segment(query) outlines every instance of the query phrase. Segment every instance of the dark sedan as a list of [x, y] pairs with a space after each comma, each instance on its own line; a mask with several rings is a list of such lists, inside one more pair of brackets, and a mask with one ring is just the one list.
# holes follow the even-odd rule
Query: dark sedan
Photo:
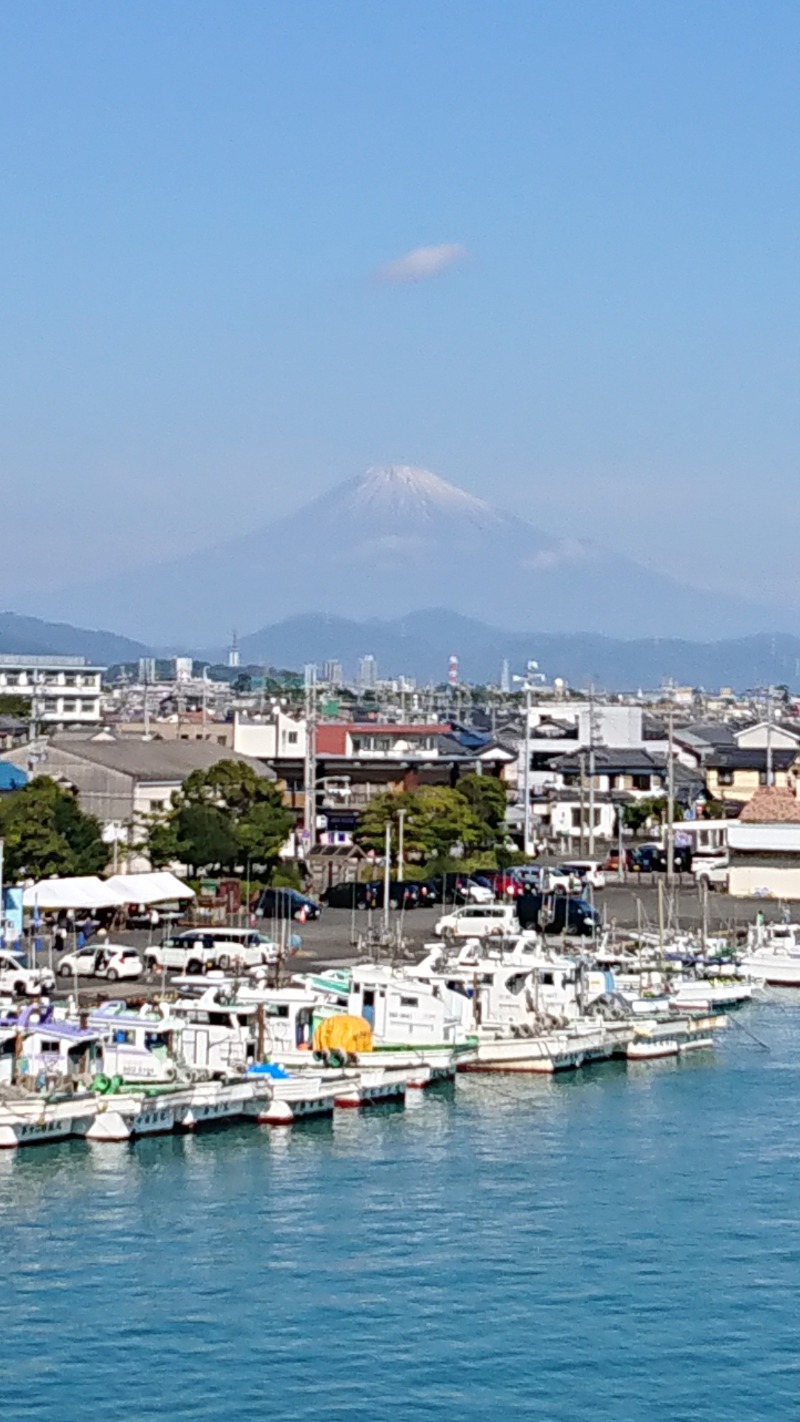
[[307, 921], [319, 918], [321, 911], [319, 904], [296, 890], [290, 888], [276, 887], [263, 890], [258, 901], [257, 912], [260, 917], [268, 919]]

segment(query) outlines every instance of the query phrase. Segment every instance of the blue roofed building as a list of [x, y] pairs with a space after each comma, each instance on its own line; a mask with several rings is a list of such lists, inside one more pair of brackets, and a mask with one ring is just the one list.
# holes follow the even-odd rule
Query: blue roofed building
[[0, 793], [6, 793], [23, 788], [27, 784], [28, 776], [26, 772], [6, 762], [0, 761]]

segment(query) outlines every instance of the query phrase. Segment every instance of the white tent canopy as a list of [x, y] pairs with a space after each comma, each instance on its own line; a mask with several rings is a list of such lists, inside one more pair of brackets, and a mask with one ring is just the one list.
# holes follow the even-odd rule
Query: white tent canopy
[[119, 874], [111, 876], [106, 882], [109, 888], [121, 894], [121, 901], [127, 904], [146, 905], [185, 900], [195, 898], [195, 891], [169, 871], [152, 871], [130, 874]]
[[43, 879], [23, 890], [23, 907], [31, 909], [37, 907], [40, 912], [61, 909], [88, 910], [119, 906], [129, 901], [109, 881], [105, 881], [96, 876], [79, 876], [73, 877]]

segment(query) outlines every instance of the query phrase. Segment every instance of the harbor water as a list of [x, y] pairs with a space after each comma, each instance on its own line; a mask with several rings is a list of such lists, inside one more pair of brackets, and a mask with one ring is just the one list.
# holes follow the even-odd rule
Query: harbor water
[[278, 1130], [245, 1126], [217, 1133], [92, 1147], [82, 1142], [7, 1153], [1, 1157], [3, 1395], [16, 1422], [133, 1422], [279, 1418], [376, 1422], [404, 1418], [565, 1422], [717, 1422], [797, 1418], [800, 1389], [800, 1234], [800, 1000], [775, 994], [776, 1002], [744, 1009], [711, 1051], [681, 1060], [604, 1066], [555, 1079], [470, 1076], [436, 1092], [415, 1094], [407, 1108], [337, 1113], [335, 1121]]

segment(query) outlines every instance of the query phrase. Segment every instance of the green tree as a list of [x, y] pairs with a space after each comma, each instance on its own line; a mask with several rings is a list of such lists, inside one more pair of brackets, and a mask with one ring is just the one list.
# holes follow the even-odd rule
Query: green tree
[[178, 859], [188, 865], [194, 874], [209, 868], [232, 869], [240, 857], [241, 845], [231, 818], [222, 810], [215, 806], [195, 803], [182, 805], [176, 809], [173, 824]]
[[0, 716], [16, 719], [28, 722], [31, 714], [31, 701], [25, 697], [15, 693], [0, 694]]
[[399, 842], [399, 818], [401, 810], [405, 811], [404, 828], [404, 855], [407, 860], [446, 857], [457, 843], [469, 848], [481, 843], [482, 827], [464, 796], [449, 787], [425, 786], [415, 791], [400, 793], [384, 792], [374, 797], [362, 813], [354, 837], [362, 848], [383, 854], [385, 844], [385, 829], [387, 822], [391, 825], [391, 846], [393, 857], [397, 853]]
[[502, 834], [507, 809], [508, 799], [505, 784], [494, 776], [471, 774], [461, 778], [457, 783], [456, 792], [466, 800], [481, 827], [480, 848], [493, 848]]
[[109, 848], [103, 843], [101, 828], [96, 819], [82, 811], [74, 794], [47, 777], [39, 775], [24, 787], [5, 796], [0, 804], [0, 834], [3, 838], [6, 875], [8, 879], [99, 873], [107, 866]]
[[415, 792], [429, 846], [429, 853], [436, 858], [443, 858], [449, 855], [458, 843], [468, 850], [481, 844], [482, 826], [465, 797], [456, 790], [437, 786], [424, 786]]
[[665, 796], [651, 796], [632, 801], [623, 807], [623, 823], [633, 831], [634, 835], [640, 831], [649, 820], [656, 820], [660, 822], [667, 817], [668, 801]]
[[216, 867], [230, 870], [249, 861], [269, 872], [276, 862], [279, 851], [294, 826], [293, 816], [284, 806], [280, 789], [245, 762], [222, 760], [205, 771], [193, 771], [173, 798], [173, 804], [166, 817], [151, 817], [142, 846], [153, 864], [162, 865], [179, 859], [197, 870]]

